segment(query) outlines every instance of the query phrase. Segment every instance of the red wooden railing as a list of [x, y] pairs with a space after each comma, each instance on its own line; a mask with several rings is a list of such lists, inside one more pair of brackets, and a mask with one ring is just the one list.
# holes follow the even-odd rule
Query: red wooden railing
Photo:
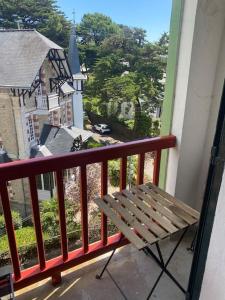
[[[176, 140], [175, 136], [165, 136], [151, 139], [147, 139], [131, 142], [76, 152], [71, 154], [41, 158], [21, 161], [17, 161], [0, 165], [0, 193], [8, 238], [14, 274], [15, 289], [19, 289], [50, 276], [52, 276], [54, 283], [60, 280], [60, 272], [78, 264], [82, 263], [127, 243], [129, 242], [125, 239], [119, 244], [120, 233], [107, 237], [107, 219], [105, 215], [102, 215], [101, 222], [101, 240], [89, 245], [88, 230], [87, 185], [86, 164], [101, 163], [101, 196], [107, 194], [107, 178], [108, 160], [121, 158], [120, 181], [120, 189], [126, 188], [127, 156], [138, 154], [137, 184], [143, 183], [144, 175], [144, 167], [145, 153], [156, 151], [153, 178], [153, 183], [158, 184], [161, 153], [162, 149], [170, 148], [175, 146]], [[36, 237], [39, 264], [25, 270], [21, 270], [15, 237], [7, 186], [8, 181], [26, 177], [29, 179], [31, 201]], [[61, 241], [61, 256], [46, 261], [45, 256], [37, 190], [35, 176], [47, 172], [54, 172], [56, 179], [57, 193], [59, 212], [60, 233]], [[70, 252], [68, 252], [64, 198], [63, 169], [80, 167], [81, 210], [82, 238], [83, 247]]]

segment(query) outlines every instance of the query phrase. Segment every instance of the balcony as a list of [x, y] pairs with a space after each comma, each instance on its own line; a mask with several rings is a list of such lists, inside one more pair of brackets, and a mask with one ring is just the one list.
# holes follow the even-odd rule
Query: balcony
[[60, 106], [59, 102], [59, 98], [58, 94], [49, 94], [46, 96], [43, 95], [37, 96], [36, 100], [37, 106], [37, 110], [48, 113], [51, 110], [53, 110], [59, 107]]
[[[127, 171], [128, 157], [134, 155], [138, 155], [137, 180], [138, 185], [144, 182], [145, 153], [154, 152], [153, 182], [158, 185], [161, 151], [175, 146], [177, 139], [173, 136], [166, 136], [152, 139], [147, 139], [104, 147], [95, 149], [85, 150], [70, 154], [22, 161], [17, 161], [0, 165], [0, 181], [1, 187], [0, 192], [5, 220], [11, 256], [11, 262], [14, 275], [14, 285], [16, 290], [28, 287], [25, 291], [30, 290], [30, 285], [50, 277], [55, 284], [61, 282], [61, 273], [74, 271], [71, 268], [85, 263], [85, 267], [80, 269], [83, 275], [84, 283], [87, 282], [87, 289], [91, 279], [93, 285], [99, 288], [98, 294], [101, 290], [101, 282], [96, 283], [92, 277], [89, 277], [89, 270], [85, 274], [86, 266], [93, 265], [93, 261], [100, 260], [100, 256], [118, 247], [118, 241], [120, 237], [120, 232], [109, 236], [106, 215], [101, 215], [101, 239], [93, 243], [89, 242], [88, 202], [87, 191], [87, 165], [101, 163], [101, 194], [104, 195], [108, 192], [108, 160], [120, 159], [120, 189], [124, 189], [127, 185]], [[33, 223], [36, 235], [36, 245], [38, 256], [38, 264], [26, 269], [22, 269], [18, 251], [13, 224], [8, 191], [6, 182], [22, 178], [28, 178], [30, 193], [30, 198], [33, 216]], [[35, 176], [46, 172], [54, 172], [56, 180], [60, 232], [61, 250], [61, 254], [50, 259], [46, 257], [37, 190], [36, 180]], [[68, 245], [68, 239], [66, 221], [63, 170], [79, 167], [80, 193], [81, 225], [81, 236], [82, 244], [80, 248], [70, 251]], [[142, 293], [147, 293], [152, 274], [158, 274], [157, 266], [150, 266], [155, 263], [153, 261], [145, 262], [149, 258], [144, 257], [130, 246], [122, 249], [118, 255], [118, 260], [114, 268], [115, 272], [129, 291], [129, 287], [123, 265], [126, 264], [129, 268], [134, 267], [134, 276], [137, 280], [137, 290]], [[182, 264], [184, 254], [188, 257], [187, 262], [190, 262], [191, 256], [186, 250], [185, 244], [176, 263]], [[21, 296], [17, 299], [32, 299], [33, 296], [29, 296], [22, 291], [18, 292]], [[92, 275], [96, 272], [100, 265], [95, 265], [92, 270]], [[129, 243], [125, 238], [121, 242], [120, 247]], [[145, 291], [141, 288], [143, 281], [147, 283]], [[169, 247], [170, 241], [165, 240], [165, 248]], [[187, 271], [185, 268], [183, 277], [187, 279]], [[106, 275], [107, 285], [112, 285]], [[156, 270], [153, 272], [147, 271], [149, 265], [149, 270]], [[189, 245], [190, 236], [186, 242]], [[80, 273], [76, 270], [78, 278]], [[115, 293], [119, 292], [113, 287]], [[176, 287], [172, 290], [176, 293]], [[75, 283], [70, 283], [76, 287]], [[48, 292], [48, 288], [43, 293]], [[119, 257], [122, 257], [121, 262]], [[96, 299], [93, 294], [93, 299]], [[45, 289], [46, 285], [42, 287]]]
[[[106, 254], [63, 272], [63, 280], [61, 284], [57, 286], [52, 286], [50, 280], [46, 279], [38, 283], [20, 290], [16, 294], [16, 299], [19, 300], [33, 299], [37, 300], [42, 299], [57, 299], [64, 300], [79, 299], [101, 300], [105, 299], [112, 300], [122, 300], [124, 299], [115, 285], [107, 273], [106, 273], [101, 281], [96, 280], [95, 276], [102, 268], [110, 254]], [[160, 271], [155, 262], [148, 258], [143, 254], [139, 252], [130, 245], [118, 249], [112, 263], [109, 267], [110, 272], [116, 280], [129, 300], [146, 299], [147, 294], [153, 283]], [[192, 260], [192, 254], [186, 248], [190, 246], [192, 236], [187, 236], [179, 250], [174, 261], [171, 261], [170, 269], [184, 286], [187, 284]], [[153, 295], [153, 299], [168, 300], [183, 300], [184, 296], [165, 275]], [[165, 253], [174, 246], [174, 241], [165, 241], [162, 246]], [[178, 273], [177, 266], [182, 266]]]

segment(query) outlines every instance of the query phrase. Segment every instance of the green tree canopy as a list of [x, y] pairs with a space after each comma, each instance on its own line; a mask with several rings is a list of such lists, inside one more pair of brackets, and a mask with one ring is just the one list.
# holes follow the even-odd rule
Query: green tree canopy
[[43, 34], [58, 44], [64, 47], [68, 47], [68, 43], [70, 27], [70, 23], [65, 16], [58, 8], [55, 0], [22, 0], [18, 1], [12, 0], [0, 0], [0, 28], [18, 28], [18, 23], [21, 28], [28, 29], [36, 29]]

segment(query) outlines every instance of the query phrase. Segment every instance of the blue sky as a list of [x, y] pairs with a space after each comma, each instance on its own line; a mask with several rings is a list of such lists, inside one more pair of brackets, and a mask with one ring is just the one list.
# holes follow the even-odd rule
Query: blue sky
[[150, 41], [154, 41], [158, 39], [163, 32], [169, 31], [169, 27], [172, 3], [172, 0], [78, 0], [58, 0], [58, 5], [68, 18], [72, 20], [74, 15], [72, 13], [74, 8], [76, 15], [76, 22], [80, 22], [83, 14], [97, 12], [102, 13], [109, 16], [117, 23], [126, 25], [130, 26], [141, 27], [147, 31], [147, 37]]

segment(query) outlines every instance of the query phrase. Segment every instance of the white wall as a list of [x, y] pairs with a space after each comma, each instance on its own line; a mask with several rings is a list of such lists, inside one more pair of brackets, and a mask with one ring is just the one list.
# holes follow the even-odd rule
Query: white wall
[[[74, 126], [78, 128], [83, 129], [83, 121], [84, 123], [83, 116], [83, 106], [82, 93], [79, 91], [75, 91], [73, 95], [73, 116]], [[75, 83], [77, 82], [74, 82], [74, 89], [75, 87]]]
[[220, 191], [218, 201], [215, 217], [211, 238], [210, 243], [206, 265], [201, 292], [200, 300], [225, 300], [225, 172], [224, 172]]
[[177, 136], [177, 147], [170, 150], [169, 155], [166, 188], [169, 193], [174, 194], [179, 198], [189, 204], [199, 209], [201, 205], [207, 176], [208, 165], [215, 128], [225, 72], [225, 48], [223, 48], [224, 27], [225, 13], [225, 1], [221, 0], [195, 0], [185, 2], [180, 44], [176, 85], [175, 89], [174, 110], [171, 133]]

